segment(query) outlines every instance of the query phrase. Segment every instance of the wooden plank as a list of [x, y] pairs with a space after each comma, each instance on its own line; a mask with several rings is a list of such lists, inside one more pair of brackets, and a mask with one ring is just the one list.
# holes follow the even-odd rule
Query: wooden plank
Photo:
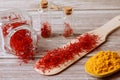
[[[120, 29], [117, 30], [108, 37], [107, 42], [102, 45], [86, 56], [67, 69], [61, 73], [57, 75], [51, 76], [44, 76], [37, 73], [33, 68], [34, 65], [37, 60], [45, 55], [45, 51], [49, 49], [50, 50], [60, 46], [68, 42], [75, 37], [73, 36], [74, 37], [65, 38], [60, 35], [62, 33], [63, 29], [62, 25], [62, 21], [61, 17], [63, 16], [63, 12], [61, 11], [53, 11], [51, 12], [52, 22], [52, 26], [54, 35], [52, 37], [47, 39], [43, 39], [41, 38], [39, 42], [39, 47], [37, 55], [36, 53], [36, 58], [35, 60], [30, 62], [27, 64], [23, 64], [23, 63], [20, 65], [19, 59], [11, 55], [4, 55], [4, 57], [2, 52], [0, 52], [0, 80], [120, 80], [120, 72], [117, 73], [109, 77], [101, 79], [96, 78], [92, 77], [85, 72], [84, 69], [84, 65], [88, 58], [92, 56], [97, 52], [101, 50], [116, 50], [120, 49], [120, 42], [119, 44], [120, 38], [119, 39], [120, 33]], [[54, 3], [59, 5], [63, 7], [64, 6], [68, 5], [73, 6], [75, 10], [74, 9], [75, 30], [75, 36], [77, 36], [85, 32], [95, 29], [99, 27], [108, 21], [112, 18], [120, 14], [120, 4], [119, 6], [120, 0], [108, 0], [110, 1], [104, 0], [51, 0], [49, 1], [54, 1]], [[1, 11], [12, 8], [17, 8], [26, 9], [32, 17], [33, 19], [34, 24], [34, 28], [38, 27], [39, 29], [39, 22], [36, 10], [39, 8], [39, 0], [0, 0], [0, 11]], [[0, 43], [1, 45], [1, 41]]]
[[[120, 4], [119, 6], [120, 0], [108, 0], [110, 1], [102, 0], [48, 0], [51, 1], [56, 4], [63, 7], [64, 6], [72, 6], [75, 8], [73, 9], [80, 10], [96, 10], [100, 9], [98, 10], [104, 9], [102, 10], [110, 9], [108, 10], [113, 9], [119, 10], [120, 8]], [[18, 8], [30, 10], [37, 10], [39, 7], [39, 1], [41, 0], [28, 0], [30, 1], [26, 0], [0, 0], [0, 9], [1, 11], [7, 9], [14, 8]]]
[[[92, 77], [85, 73], [84, 69], [84, 65], [87, 59], [88, 58], [84, 58], [80, 60], [70, 67], [61, 73], [61, 74], [53, 76], [43, 76], [39, 74], [35, 71], [34, 72], [33, 65], [33, 64], [35, 61], [31, 63], [27, 64], [23, 64], [20, 66], [17, 62], [16, 63], [14, 59], [1, 59], [0, 66], [0, 80], [14, 80], [12, 79], [21, 80], [19, 79], [25, 80], [29, 79], [30, 80], [34, 80], [32, 79], [39, 80], [84, 80], [82, 79], [87, 80], [96, 80], [97, 78]], [[104, 78], [108, 80], [108, 79], [112, 78], [112, 80], [118, 80], [120, 79], [119, 75], [120, 77], [120, 73], [118, 73], [110, 77]], [[9, 61], [11, 62], [6, 64], [6, 62], [7, 62]]]

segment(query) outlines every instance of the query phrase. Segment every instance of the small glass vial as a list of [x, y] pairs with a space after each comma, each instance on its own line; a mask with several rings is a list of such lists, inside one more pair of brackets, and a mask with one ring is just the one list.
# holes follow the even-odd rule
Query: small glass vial
[[43, 38], [47, 38], [51, 36], [51, 24], [50, 20], [51, 22], [50, 18], [50, 14], [48, 10], [48, 1], [46, 0], [41, 0], [40, 5], [41, 9], [39, 11], [40, 18], [41, 22], [40, 25], [41, 25], [40, 29], [41, 35]]
[[63, 17], [64, 23], [64, 30], [63, 35], [64, 37], [68, 37], [72, 35], [73, 35], [73, 27], [74, 27], [73, 23], [73, 19], [72, 14], [73, 10], [72, 7], [68, 6], [66, 7], [64, 7], [64, 15], [66, 16]]

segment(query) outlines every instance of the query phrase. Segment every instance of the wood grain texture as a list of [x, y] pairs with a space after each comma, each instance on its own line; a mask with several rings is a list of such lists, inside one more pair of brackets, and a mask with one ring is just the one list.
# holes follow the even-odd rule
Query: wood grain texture
[[[75, 25], [74, 29], [75, 31], [75, 35], [71, 37], [67, 38], [62, 37], [61, 34], [63, 30], [63, 24], [62, 20], [63, 12], [61, 11], [52, 11], [51, 13], [52, 27], [53, 31], [53, 35], [51, 38], [45, 39], [41, 38], [39, 41], [38, 52], [36, 55], [36, 57], [35, 61], [31, 61], [31, 62], [27, 64], [23, 64], [22, 62], [21, 66], [18, 62], [20, 61], [15, 57], [10, 55], [2, 55], [5, 53], [0, 52], [0, 80], [120, 80], [120, 72], [117, 73], [109, 77], [101, 79], [96, 78], [92, 77], [85, 72], [84, 69], [84, 65], [88, 58], [92, 56], [97, 52], [101, 50], [116, 50], [120, 49], [120, 29], [117, 30], [110, 35], [105, 43], [86, 56], [64, 71], [57, 75], [51, 76], [45, 76], [41, 75], [35, 71], [34, 71], [33, 67], [35, 62], [40, 58], [44, 56], [46, 50], [50, 50], [63, 45], [71, 40], [75, 37], [82, 34], [83, 33], [97, 28], [101, 26], [111, 19], [112, 18], [118, 15], [120, 15], [120, 4], [119, 6], [120, 0], [108, 0], [110, 1], [104, 0], [59, 0], [49, 0], [52, 1], [56, 4], [56, 3], [62, 7], [68, 5], [73, 6], [75, 11], [74, 12], [74, 20]], [[39, 19], [36, 11], [39, 7], [38, 2], [39, 4], [39, 0], [0, 0], [0, 11], [1, 11], [12, 8], [17, 8], [26, 9], [32, 17], [34, 25], [33, 23], [33, 25], [36, 30], [39, 30], [36, 28], [39, 28]]]
[[[53, 1], [53, 3], [54, 3], [61, 6], [61, 7], [66, 6], [72, 6], [75, 8], [73, 9], [80, 10], [107, 10], [105, 9], [110, 10], [112, 9], [113, 10], [118, 10], [120, 9], [119, 0], [108, 0], [110, 1], [102, 0], [98, 1], [100, 0], [50, 0], [48, 1]], [[30, 10], [35, 10], [39, 8], [39, 4], [40, 0], [28, 0], [30, 1], [26, 0], [0, 0], [0, 10], [8, 9], [13, 8], [20, 8]]]

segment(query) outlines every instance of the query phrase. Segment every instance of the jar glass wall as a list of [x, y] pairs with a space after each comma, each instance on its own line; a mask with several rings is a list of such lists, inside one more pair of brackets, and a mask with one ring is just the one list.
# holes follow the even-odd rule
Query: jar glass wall
[[27, 62], [27, 59], [32, 59], [33, 55], [34, 57], [35, 51], [35, 50], [37, 42], [37, 37], [36, 33], [33, 28], [32, 26], [32, 22], [31, 18], [27, 13], [27, 12], [16, 9], [14, 9], [10, 10], [4, 11], [0, 13], [0, 20], [1, 26], [2, 40], [3, 38], [2, 42], [3, 46], [2, 47], [3, 51], [8, 52], [6, 53], [11, 53], [18, 56], [20, 58]]

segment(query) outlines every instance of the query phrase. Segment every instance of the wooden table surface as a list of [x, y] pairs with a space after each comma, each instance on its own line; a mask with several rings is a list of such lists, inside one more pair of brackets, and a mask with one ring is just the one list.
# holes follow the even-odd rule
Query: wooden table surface
[[[120, 80], [120, 72], [106, 78], [100, 79], [92, 77], [85, 72], [84, 69], [84, 65], [87, 59], [92, 56], [97, 52], [101, 50], [116, 50], [120, 49], [120, 29], [118, 29], [115, 31], [108, 37], [106, 42], [98, 48], [96, 49], [92, 52], [84, 57], [64, 71], [59, 74], [52, 76], [45, 76], [41, 75], [34, 70], [33, 67], [36, 61], [40, 58], [44, 56], [46, 50], [50, 50], [60, 46], [68, 42], [75, 37], [73, 36], [74, 37], [65, 38], [60, 35], [58, 35], [62, 33], [63, 26], [62, 25], [62, 19], [63, 13], [60, 9], [59, 11], [51, 11], [52, 21], [53, 37], [46, 39], [42, 39], [42, 37], [39, 41], [39, 52], [40, 53], [36, 54], [36, 59], [33, 61], [27, 64], [22, 64], [20, 65], [17, 58], [14, 57], [9, 55], [4, 55], [4, 54], [1, 50], [0, 55], [0, 80]], [[120, 15], [120, 0], [50, 0], [57, 4], [61, 6], [73, 6], [74, 8], [74, 18], [75, 24], [74, 28], [75, 32], [75, 36], [81, 35], [83, 33], [97, 28], [101, 26], [111, 19], [112, 18], [118, 15]], [[19, 8], [27, 10], [32, 17], [34, 25], [33, 23], [34, 28], [39, 26], [38, 22], [37, 11], [38, 7], [39, 9], [39, 0], [0, 0], [0, 12], [5, 10], [8, 9], [15, 8]]]

